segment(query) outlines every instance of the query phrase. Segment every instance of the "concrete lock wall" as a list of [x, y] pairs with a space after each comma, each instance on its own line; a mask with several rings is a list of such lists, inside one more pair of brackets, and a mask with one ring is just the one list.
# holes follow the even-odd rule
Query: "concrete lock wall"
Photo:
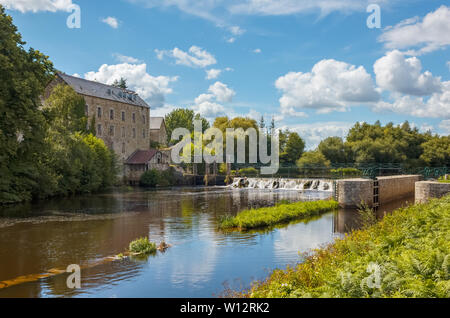
[[440, 198], [450, 193], [450, 183], [443, 183], [428, 181], [423, 181], [415, 183], [415, 199], [416, 203], [425, 203], [432, 198]]
[[[346, 179], [337, 181], [337, 198], [341, 207], [357, 207], [364, 203], [370, 206], [373, 206], [374, 194], [374, 180], [357, 178], [359, 179]], [[415, 183], [420, 180], [420, 176], [416, 175], [404, 175], [400, 176], [378, 177], [378, 202], [381, 204], [389, 203], [398, 199], [414, 195], [415, 189]]]
[[415, 192], [415, 183], [420, 181], [421, 176], [417, 175], [399, 175], [401, 176], [380, 177], [378, 178], [379, 188], [379, 200], [380, 204], [391, 202], [395, 200], [411, 196], [413, 196]]
[[346, 179], [337, 181], [337, 198], [339, 203], [341, 207], [358, 207], [363, 202], [366, 204], [372, 205], [373, 201], [373, 180], [356, 178], [354, 179]]

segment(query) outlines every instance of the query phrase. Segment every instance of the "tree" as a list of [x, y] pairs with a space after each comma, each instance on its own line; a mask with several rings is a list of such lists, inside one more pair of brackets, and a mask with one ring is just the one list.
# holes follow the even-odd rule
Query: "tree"
[[180, 128], [184, 128], [188, 129], [191, 134], [194, 130], [194, 120], [202, 120], [202, 131], [206, 130], [210, 127], [209, 122], [198, 114], [195, 114], [193, 110], [180, 108], [174, 110], [170, 113], [165, 116], [165, 120], [168, 139], [169, 144], [174, 144], [180, 141], [180, 139], [176, 140], [172, 140], [172, 134], [175, 129]]
[[20, 34], [12, 22], [12, 18], [5, 14], [4, 8], [0, 5], [0, 150], [0, 203], [16, 202], [26, 199], [31, 199], [33, 192], [39, 187], [43, 180], [49, 180], [48, 172], [41, 164], [41, 152], [45, 146], [44, 141], [47, 124], [43, 113], [39, 110], [40, 102], [40, 97], [45, 87], [53, 77], [54, 71], [52, 64], [45, 55], [31, 48], [26, 51]]
[[304, 153], [301, 158], [297, 161], [297, 165], [300, 169], [304, 169], [320, 167], [329, 167], [331, 163], [326, 158], [321, 152], [317, 151], [310, 151]]
[[288, 136], [284, 146], [283, 150], [280, 155], [280, 159], [281, 163], [290, 164], [295, 164], [298, 159], [302, 156], [305, 147], [305, 143], [301, 137], [295, 132], [287, 132]]
[[446, 136], [440, 137], [436, 136], [425, 142], [422, 146], [424, 151], [420, 158], [423, 161], [428, 165], [433, 166], [445, 166], [450, 167], [450, 136]]
[[319, 144], [318, 149], [330, 162], [335, 163], [346, 163], [352, 161], [350, 147], [348, 147], [340, 137], [329, 137], [324, 140]]
[[119, 81], [116, 79], [112, 85], [113, 86], [126, 90], [128, 89], [127, 83], [127, 79], [126, 79], [122, 77], [121, 77]]

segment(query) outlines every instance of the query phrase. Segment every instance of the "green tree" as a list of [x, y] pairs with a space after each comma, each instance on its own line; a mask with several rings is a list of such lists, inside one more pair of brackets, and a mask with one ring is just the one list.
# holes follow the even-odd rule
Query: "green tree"
[[45, 181], [51, 178], [47, 169], [41, 163], [41, 151], [45, 148], [44, 141], [47, 123], [43, 114], [39, 109], [40, 103], [40, 97], [45, 87], [52, 78], [54, 71], [52, 64], [45, 55], [31, 48], [27, 50], [24, 49], [25, 43], [13, 22], [11, 16], [6, 14], [4, 8], [0, 5], [0, 150], [0, 203], [5, 203], [31, 199], [32, 195], [41, 185]]
[[288, 132], [288, 136], [284, 148], [280, 154], [280, 159], [281, 163], [290, 164], [295, 164], [296, 162], [302, 155], [305, 147], [305, 143], [301, 137], [295, 132]]
[[165, 116], [165, 120], [168, 139], [169, 144], [174, 144], [180, 141], [180, 139], [176, 140], [171, 140], [173, 131], [178, 128], [184, 128], [188, 129], [191, 134], [194, 130], [194, 120], [202, 120], [202, 130], [205, 131], [210, 127], [209, 122], [198, 114], [195, 114], [193, 110], [183, 108], [179, 108], [174, 110], [170, 113]]
[[112, 85], [113, 86], [126, 90], [128, 89], [127, 80], [128, 79], [126, 79], [122, 77], [121, 77], [119, 81], [116, 79]]
[[422, 146], [424, 151], [420, 158], [423, 161], [428, 165], [433, 166], [450, 166], [450, 136], [446, 136], [440, 137], [436, 136], [425, 142]]
[[318, 149], [330, 162], [335, 163], [344, 163], [351, 162], [352, 160], [350, 152], [350, 147], [348, 147], [340, 137], [329, 137], [324, 140], [319, 144]]
[[330, 162], [321, 152], [317, 151], [308, 151], [303, 154], [301, 158], [297, 161], [297, 166], [301, 169], [307, 169], [313, 167], [329, 167], [331, 163]]

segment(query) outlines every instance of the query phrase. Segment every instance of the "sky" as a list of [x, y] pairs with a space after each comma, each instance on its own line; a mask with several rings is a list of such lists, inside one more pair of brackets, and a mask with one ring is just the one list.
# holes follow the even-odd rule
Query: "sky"
[[400, 124], [406, 120], [421, 130], [446, 135], [450, 134], [450, 5], [448, 1], [420, 0], [238, 0], [0, 0], [7, 9], [27, 45], [48, 55], [57, 69], [68, 74], [109, 84], [122, 77], [126, 78], [130, 88], [136, 91], [151, 106], [151, 116], [163, 116], [177, 107], [193, 109], [212, 122], [216, 116], [248, 116], [259, 121], [262, 115], [268, 125], [273, 117], [277, 127], [298, 132], [305, 140], [309, 149], [316, 147], [321, 140], [330, 136], [344, 137], [356, 122], [375, 122]]

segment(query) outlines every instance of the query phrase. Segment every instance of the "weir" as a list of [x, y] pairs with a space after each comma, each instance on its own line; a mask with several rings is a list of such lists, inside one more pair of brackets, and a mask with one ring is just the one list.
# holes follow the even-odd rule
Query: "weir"
[[265, 189], [272, 189], [295, 190], [300, 191], [304, 190], [333, 192], [333, 180], [309, 179], [296, 179], [274, 178], [234, 178], [233, 183], [231, 186], [235, 188], [242, 188]]
[[376, 207], [381, 204], [384, 204], [410, 196], [414, 196], [415, 192], [415, 183], [421, 180], [421, 175], [399, 175], [395, 176], [389, 176], [379, 177], [375, 180], [356, 178], [358, 179], [345, 179], [336, 181], [337, 183], [335, 197], [342, 208], [353, 208], [358, 207], [363, 203], [371, 207]]

